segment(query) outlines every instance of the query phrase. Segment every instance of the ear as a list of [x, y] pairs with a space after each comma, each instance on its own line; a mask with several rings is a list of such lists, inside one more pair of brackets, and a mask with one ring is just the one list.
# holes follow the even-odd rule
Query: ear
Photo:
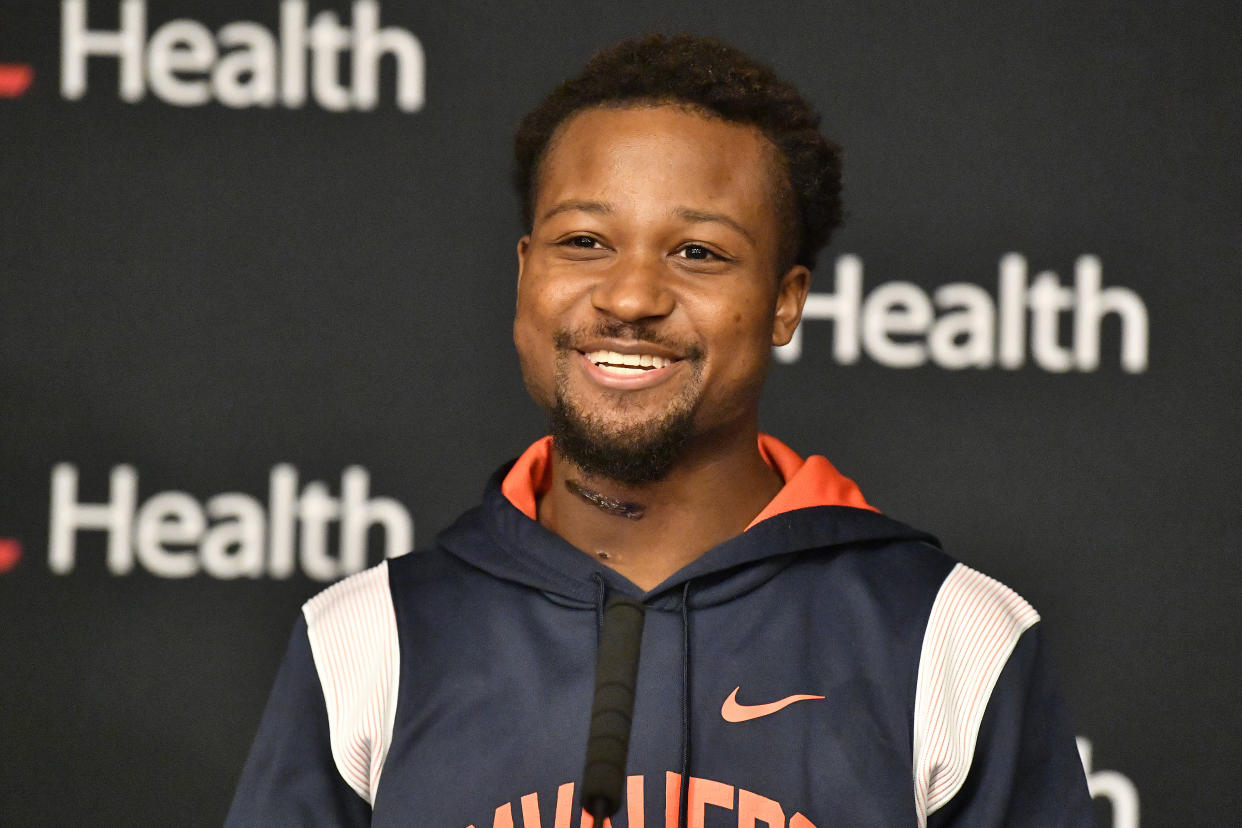
[[780, 279], [774, 312], [774, 320], [772, 342], [773, 346], [782, 346], [790, 341], [801, 320], [804, 304], [809, 291], [810, 279], [810, 270], [802, 265], [795, 265], [782, 275]]
[[518, 261], [518, 283], [520, 284], [525, 267], [525, 260], [529, 249], [530, 241], [530, 235], [528, 234], [521, 237], [517, 243], [516, 250]]

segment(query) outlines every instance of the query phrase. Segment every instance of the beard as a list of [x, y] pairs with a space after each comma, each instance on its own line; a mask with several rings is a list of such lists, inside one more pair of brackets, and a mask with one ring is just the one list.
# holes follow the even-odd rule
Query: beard
[[[628, 485], [648, 484], [665, 479], [681, 457], [693, 434], [702, 368], [702, 352], [697, 348], [676, 348], [691, 363], [692, 377], [664, 413], [656, 417], [619, 422], [614, 418], [603, 418], [585, 410], [574, 401], [568, 389], [569, 359], [573, 351], [568, 347], [569, 335], [563, 332], [557, 335], [558, 348], [555, 401], [548, 411], [550, 433], [556, 450], [588, 476], [598, 476]], [[671, 344], [634, 326], [611, 326], [603, 335], [619, 336], [627, 333], [642, 341]], [[612, 411], [623, 412], [628, 408], [637, 408], [622, 393], [617, 395]]]

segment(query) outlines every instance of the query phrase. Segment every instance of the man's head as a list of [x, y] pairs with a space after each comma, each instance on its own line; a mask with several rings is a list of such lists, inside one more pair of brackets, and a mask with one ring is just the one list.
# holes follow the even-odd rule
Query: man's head
[[778, 271], [797, 263], [813, 270], [817, 254], [841, 222], [839, 149], [819, 133], [819, 117], [794, 87], [745, 54], [717, 40], [683, 35], [669, 37], [654, 34], [622, 41], [597, 53], [578, 76], [563, 82], [522, 120], [516, 133], [514, 182], [522, 208], [525, 228], [531, 228], [542, 163], [561, 126], [575, 114], [586, 109], [669, 103], [696, 109], [726, 121], [753, 126], [763, 133], [774, 148], [773, 186], [781, 197], [781, 247]]
[[[549, 415], [557, 451], [585, 472], [632, 485], [667, 477], [691, 445], [713, 451], [754, 441], [760, 394], [772, 346], [787, 343], [797, 325], [809, 284], [809, 265], [838, 215], [836, 151], [814, 130], [815, 117], [791, 88], [732, 49], [710, 40], [648, 38], [615, 47], [593, 60], [581, 80], [567, 82], [527, 118], [517, 144], [531, 232], [518, 243], [519, 279], [514, 335], [528, 390]], [[785, 148], [797, 144], [801, 160], [820, 157], [819, 174], [802, 176], [820, 189], [819, 207], [803, 213], [793, 171], [799, 167]], [[778, 113], [798, 112], [794, 127], [773, 128]], [[624, 66], [629, 66], [633, 83], [624, 82]]]

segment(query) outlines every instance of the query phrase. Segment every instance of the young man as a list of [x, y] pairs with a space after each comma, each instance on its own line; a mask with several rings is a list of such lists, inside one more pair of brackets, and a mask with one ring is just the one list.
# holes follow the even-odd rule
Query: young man
[[1072, 738], [1046, 670], [1035, 610], [1010, 589], [948, 558], [930, 537], [882, 516], [822, 457], [803, 458], [757, 428], [759, 399], [772, 345], [787, 343], [799, 321], [814, 259], [840, 219], [838, 151], [818, 133], [818, 120], [795, 90], [747, 57], [715, 41], [651, 36], [605, 50], [528, 115], [518, 132], [518, 183], [530, 232], [520, 240], [515, 339], [527, 387], [549, 417], [552, 433], [494, 476], [481, 504], [428, 548], [337, 583], [305, 605], [233, 804], [230, 824], [362, 824], [492, 828], [581, 826], [581, 781], [603, 603], [612, 594], [637, 599], [646, 609], [623, 801], [613, 826], [720, 826], [1089, 825], [1090, 802]]

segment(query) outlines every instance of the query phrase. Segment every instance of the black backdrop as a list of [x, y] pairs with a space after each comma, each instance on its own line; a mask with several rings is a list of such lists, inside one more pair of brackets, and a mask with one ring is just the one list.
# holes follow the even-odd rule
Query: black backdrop
[[[333, 113], [312, 85], [302, 105], [228, 106], [204, 76], [227, 73], [176, 36], [236, 55], [227, 24], [256, 21], [279, 53], [280, 2], [130, 2], [143, 24], [140, 100], [121, 99], [119, 58], [87, 58], [83, 89], [70, 88], [74, 50], [61, 26], [80, 7], [92, 32], [121, 28], [121, 1], [21, 4], [0, 2], [0, 695], [0, 823], [217, 824], [222, 818], [298, 605], [322, 586], [297, 556], [307, 536], [337, 555], [341, 522], [310, 517], [294, 528], [270, 482], [275, 468], [330, 513], [348, 468], [363, 467], [368, 488], [349, 520], [362, 521], [367, 499], [391, 521], [370, 528], [370, 561], [377, 561], [407, 512], [423, 544], [475, 499], [487, 474], [541, 433], [541, 419], [524, 396], [509, 338], [518, 219], [508, 183], [510, 134], [519, 116], [601, 44], [652, 28], [717, 34], [766, 59], [806, 91], [845, 150], [849, 221], [815, 274], [822, 302], [840, 294], [834, 258], [860, 259], [870, 329], [854, 361], [833, 350], [844, 319], [806, 321], [799, 359], [773, 367], [763, 425], [802, 452], [827, 453], [886, 512], [939, 534], [959, 558], [1012, 584], [1043, 612], [1090, 765], [1102, 822], [1125, 828], [1136, 795], [1143, 825], [1228, 825], [1239, 811], [1239, 500], [1238, 421], [1242, 243], [1242, 12], [1235, 2], [862, 3], [359, 3], [286, 0], [286, 14], [334, 12], [344, 30], [373, 7], [404, 53], [380, 62], [378, 105]], [[971, 283], [996, 300], [1001, 257], [1020, 253], [1032, 285], [1048, 270], [1041, 307], [1024, 312], [1023, 366], [944, 367], [935, 350], [918, 367], [893, 367], [883, 344], [916, 357], [927, 334], [898, 332], [899, 316], [946, 283]], [[1081, 256], [1099, 258], [1106, 300], [1131, 309], [1102, 317], [1098, 369], [1048, 370], [1057, 354], [1083, 348], [1074, 321], [1090, 298], [1071, 291]], [[118, 537], [109, 566], [107, 531], [71, 527], [79, 503], [111, 504]], [[1122, 366], [1122, 334], [1134, 336], [1147, 365]], [[166, 101], [168, 88], [206, 91], [202, 106]], [[937, 326], [963, 317], [948, 299], [930, 307]], [[277, 546], [295, 555], [290, 576], [267, 558]], [[336, 85], [357, 89], [345, 48]], [[421, 107], [397, 100], [399, 82], [426, 96]], [[73, 546], [51, 554], [57, 521]], [[53, 507], [56, 467], [66, 504]], [[257, 85], [263, 66], [232, 80]], [[986, 326], [949, 341], [965, 348]]]

